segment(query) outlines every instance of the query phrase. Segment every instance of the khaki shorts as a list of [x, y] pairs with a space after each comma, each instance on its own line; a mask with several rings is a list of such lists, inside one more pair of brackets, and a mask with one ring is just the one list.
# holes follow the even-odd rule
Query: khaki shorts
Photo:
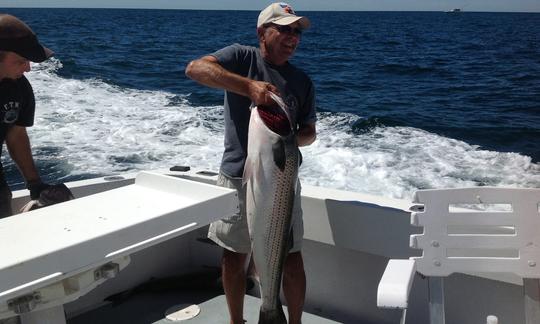
[[[246, 254], [251, 251], [251, 245], [247, 221], [245, 200], [246, 196], [246, 191], [242, 184], [242, 178], [232, 178], [220, 173], [217, 181], [217, 185], [228, 188], [232, 188], [238, 191], [239, 204], [240, 212], [232, 217], [227, 218], [211, 223], [209, 229], [208, 237], [222, 247], [234, 252]], [[293, 210], [292, 221], [292, 225], [293, 245], [290, 252], [297, 252], [301, 250], [304, 231], [303, 224], [301, 204], [301, 190], [300, 181], [298, 181]]]

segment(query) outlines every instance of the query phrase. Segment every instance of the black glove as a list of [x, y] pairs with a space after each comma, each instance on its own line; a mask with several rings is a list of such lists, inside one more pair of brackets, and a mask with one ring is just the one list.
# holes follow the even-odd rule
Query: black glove
[[38, 180], [36, 181], [29, 181], [27, 184], [27, 188], [30, 192], [30, 196], [32, 200], [36, 200], [40, 198], [40, 193], [44, 190], [50, 187], [50, 185], [41, 181], [42, 180]]
[[[21, 212], [25, 212], [44, 207], [52, 205], [74, 199], [73, 195], [69, 188], [64, 184], [62, 183], [54, 185], [51, 185], [39, 182], [28, 183], [27, 187], [31, 192], [31, 196], [32, 200], [27, 203], [21, 210]], [[37, 197], [33, 198], [35, 194]]]
[[65, 184], [61, 183], [55, 185], [51, 185], [42, 191], [39, 197], [39, 203], [43, 206], [49, 206], [57, 203], [64, 202], [75, 198], [69, 188]]

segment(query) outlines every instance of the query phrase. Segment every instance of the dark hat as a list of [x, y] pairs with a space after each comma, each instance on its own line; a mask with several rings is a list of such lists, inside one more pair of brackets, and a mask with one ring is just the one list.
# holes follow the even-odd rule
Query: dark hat
[[23, 57], [33, 62], [42, 62], [44, 61], [54, 54], [54, 52], [40, 44], [34, 32], [30, 28], [30, 27], [16, 17], [5, 14], [0, 14], [0, 51], [9, 51], [14, 52]]

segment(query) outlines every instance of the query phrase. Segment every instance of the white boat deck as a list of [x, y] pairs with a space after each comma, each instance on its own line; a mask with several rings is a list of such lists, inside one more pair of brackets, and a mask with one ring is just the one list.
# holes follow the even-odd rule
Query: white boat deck
[[[158, 294], [146, 293], [135, 296], [123, 304], [116, 307], [109, 305], [84, 314], [69, 320], [67, 324], [117, 324], [121, 323], [140, 324], [169, 324], [174, 323], [197, 324], [216, 324], [220, 323], [225, 324], [229, 322], [226, 300], [224, 295], [218, 295], [214, 297], [207, 294], [208, 300], [200, 300], [205, 298], [204, 292], [194, 291], [188, 294], [172, 293], [164, 293]], [[180, 321], [171, 321], [165, 317], [166, 311], [172, 307], [181, 305], [178, 310], [193, 304], [200, 306], [200, 313], [193, 318]], [[260, 301], [257, 297], [246, 295], [244, 306], [244, 318], [247, 324], [256, 324], [258, 321]], [[305, 312], [302, 319], [304, 323], [313, 324], [328, 324], [341, 323], [330, 320]]]

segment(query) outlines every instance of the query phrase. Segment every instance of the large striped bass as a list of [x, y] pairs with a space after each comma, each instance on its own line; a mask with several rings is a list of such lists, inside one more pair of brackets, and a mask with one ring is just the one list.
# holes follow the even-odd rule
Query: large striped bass
[[252, 256], [259, 279], [262, 305], [260, 309], [259, 324], [283, 324], [287, 323], [280, 300], [280, 291], [283, 267], [285, 259], [292, 245], [291, 227], [293, 206], [298, 176], [299, 158], [299, 152], [297, 143], [288, 109], [279, 96], [272, 96], [280, 107], [252, 107], [249, 125], [247, 159], [245, 164], [243, 181], [247, 184], [246, 197], [246, 210], [252, 250]]

